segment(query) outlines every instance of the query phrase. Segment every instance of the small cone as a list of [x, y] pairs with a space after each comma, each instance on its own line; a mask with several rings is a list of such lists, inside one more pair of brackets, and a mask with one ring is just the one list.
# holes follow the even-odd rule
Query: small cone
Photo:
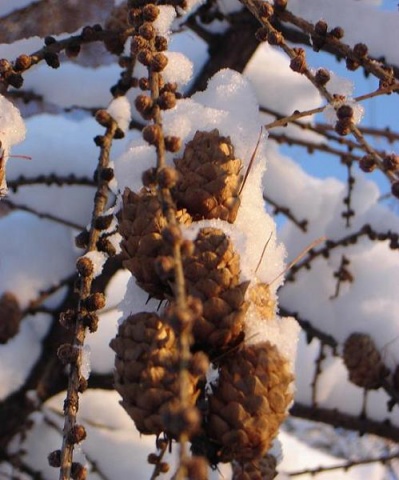
[[[164, 419], [175, 411], [180, 387], [178, 374], [180, 358], [177, 342], [173, 331], [157, 314], [142, 312], [128, 317], [119, 327], [117, 336], [110, 343], [111, 348], [116, 352], [115, 365], [115, 387], [122, 397], [121, 404], [134, 421], [137, 428], [142, 434], [154, 434], [158, 435], [162, 432], [168, 433]], [[200, 378], [199, 374], [189, 373], [187, 388], [187, 397], [189, 406], [194, 406], [200, 391], [197, 387]]]
[[192, 141], [187, 144], [182, 158], [175, 159], [176, 169], [182, 174], [174, 192], [174, 197], [180, 206], [186, 208], [195, 220], [218, 218], [234, 223], [240, 203], [239, 196], [239, 191], [242, 180], [242, 163], [240, 159], [235, 158], [233, 146], [229, 137], [220, 136], [218, 129], [214, 129], [210, 132], [197, 131]]
[[242, 464], [261, 458], [269, 449], [274, 438], [277, 434], [280, 425], [286, 416], [288, 407], [292, 400], [291, 384], [293, 377], [288, 362], [280, 354], [276, 347], [268, 342], [264, 342], [255, 345], [247, 346], [227, 359], [220, 368], [219, 382], [209, 397], [209, 412], [207, 424], [207, 433], [210, 439], [219, 445], [219, 461], [226, 462], [235, 461]]
[[222, 230], [214, 228], [203, 228], [199, 232], [194, 242], [195, 249], [193, 255], [185, 259], [183, 264], [187, 288], [189, 294], [201, 300], [203, 305], [203, 315], [196, 319], [192, 330], [196, 346], [203, 349], [212, 356], [212, 352], [217, 351], [219, 355], [225, 348], [235, 345], [243, 336], [244, 319], [248, 304], [244, 300], [247, 284], [239, 284], [240, 268], [240, 259], [238, 253], [234, 249], [231, 241]]
[[343, 353], [343, 359], [349, 373], [349, 378], [351, 382], [360, 387], [371, 389], [376, 389], [380, 387], [382, 381], [387, 375], [389, 371], [383, 363], [379, 352], [370, 336], [365, 334], [357, 333], [352, 333], [345, 342]]
[[[167, 257], [171, 255], [171, 247], [163, 240], [161, 231], [167, 226], [167, 220], [163, 214], [161, 204], [156, 194], [143, 188], [138, 195], [127, 188], [123, 195], [123, 206], [118, 215], [119, 223], [119, 231], [123, 238], [121, 245], [124, 260], [123, 265], [133, 273], [139, 286], [152, 296], [158, 299], [164, 299], [170, 292], [168, 281], [157, 272], [155, 260], [159, 257]], [[185, 211], [177, 211], [177, 220], [181, 223], [187, 224], [192, 221]]]

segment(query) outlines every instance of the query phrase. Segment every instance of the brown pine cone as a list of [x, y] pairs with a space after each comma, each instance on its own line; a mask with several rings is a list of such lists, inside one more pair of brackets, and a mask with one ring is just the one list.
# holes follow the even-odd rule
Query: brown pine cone
[[[134, 421], [137, 428], [143, 434], [159, 434], [163, 431], [173, 437], [165, 426], [166, 419], [172, 416], [176, 417], [177, 400], [179, 396], [180, 384], [178, 375], [180, 363], [180, 359], [177, 342], [172, 328], [165, 324], [157, 314], [142, 312], [128, 317], [119, 327], [117, 336], [111, 340], [110, 346], [116, 352], [115, 363], [115, 387], [122, 397], [121, 404]], [[191, 362], [191, 371], [196, 373], [189, 373], [186, 393], [190, 407], [194, 407], [200, 391], [197, 386], [202, 374], [200, 369], [196, 368], [195, 355]]]
[[240, 480], [241, 478], [245, 478], [248, 480], [273, 480], [277, 475], [276, 466], [277, 468], [277, 462], [275, 457], [271, 454], [267, 454], [262, 457], [253, 461], [242, 464], [236, 463], [238, 462], [233, 462], [233, 473], [232, 480]]
[[209, 397], [209, 413], [206, 426], [208, 435], [210, 439], [220, 445], [219, 452], [220, 461], [225, 462], [235, 461], [241, 463], [250, 462], [263, 456], [269, 449], [274, 438], [277, 434], [280, 425], [286, 416], [288, 407], [293, 397], [290, 386], [293, 379], [288, 362], [280, 354], [277, 348], [268, 342], [264, 342], [256, 345], [246, 346], [241, 350], [225, 360], [220, 369], [219, 382]]
[[5, 292], [0, 298], [0, 344], [5, 344], [18, 333], [21, 320], [22, 320], [22, 312], [17, 299], [13, 293], [9, 292]]
[[240, 268], [240, 261], [239, 254], [235, 251], [231, 241], [222, 230], [214, 228], [203, 228], [199, 232], [194, 242], [195, 249], [193, 255], [185, 259], [183, 263], [187, 289], [189, 294], [201, 300], [203, 305], [203, 314], [194, 323], [192, 332], [194, 337], [195, 344], [210, 354], [214, 351], [221, 353], [221, 349], [236, 344], [243, 334], [245, 314], [248, 306], [244, 299], [247, 284], [239, 284]]
[[174, 197], [180, 206], [186, 208], [195, 220], [218, 218], [234, 223], [240, 203], [239, 191], [242, 180], [241, 170], [243, 166], [241, 160], [235, 157], [234, 148], [229, 137], [220, 136], [218, 129], [214, 129], [210, 132], [197, 131], [192, 141], [188, 142], [184, 151], [183, 157], [175, 159], [176, 169], [182, 174], [174, 192]]
[[[160, 257], [168, 258], [171, 254], [171, 248], [162, 237], [162, 230], [168, 225], [165, 217], [162, 212], [162, 206], [156, 194], [143, 188], [137, 195], [127, 188], [123, 195], [123, 206], [118, 215], [119, 223], [119, 232], [123, 238], [121, 245], [124, 259], [123, 263], [124, 267], [130, 270], [135, 277], [138, 285], [152, 296], [159, 299], [163, 299], [170, 293], [169, 280], [163, 273], [157, 270], [156, 259]], [[183, 224], [189, 224], [192, 218], [183, 210], [177, 212], [177, 220]]]
[[389, 371], [382, 361], [381, 356], [370, 336], [366, 334], [358, 333], [352, 333], [347, 339], [344, 344], [343, 359], [349, 373], [349, 378], [351, 382], [360, 387], [371, 389], [376, 389], [380, 387], [382, 381], [387, 375]]

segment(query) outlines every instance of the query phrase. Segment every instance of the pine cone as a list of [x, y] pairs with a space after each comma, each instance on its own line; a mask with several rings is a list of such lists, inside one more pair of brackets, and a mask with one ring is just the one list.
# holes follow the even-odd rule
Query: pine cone
[[19, 305], [18, 301], [14, 294], [10, 292], [5, 292], [0, 298], [0, 344], [5, 344], [18, 333], [21, 320], [22, 320], [22, 312]]
[[194, 242], [195, 247], [194, 254], [184, 260], [184, 273], [189, 294], [201, 300], [203, 304], [203, 315], [196, 320], [193, 326], [193, 334], [196, 344], [210, 354], [214, 349], [220, 354], [221, 349], [235, 344], [242, 337], [245, 314], [248, 306], [244, 299], [247, 284], [239, 284], [240, 268], [240, 260], [239, 255], [234, 249], [231, 241], [222, 230], [214, 228], [203, 228], [199, 232]]
[[240, 480], [244, 479], [249, 480], [273, 480], [277, 475], [276, 466], [277, 468], [277, 462], [275, 457], [271, 454], [267, 454], [262, 457], [251, 462], [240, 464], [236, 462], [233, 462], [233, 475], [232, 480]]
[[[164, 299], [170, 292], [168, 279], [163, 277], [156, 268], [156, 258], [161, 257], [167, 257], [171, 255], [171, 248], [162, 238], [162, 231], [167, 225], [167, 220], [163, 214], [161, 204], [156, 194], [143, 188], [138, 195], [127, 188], [123, 195], [123, 206], [118, 215], [119, 223], [119, 231], [123, 238], [121, 245], [124, 259], [123, 263], [124, 267], [130, 270], [135, 277], [138, 285], [152, 296], [159, 299]], [[177, 212], [177, 220], [183, 224], [191, 223], [191, 217], [183, 210]]]
[[356, 333], [352, 333], [347, 339], [344, 344], [343, 359], [349, 373], [349, 378], [351, 382], [360, 387], [371, 389], [376, 389], [380, 387], [382, 381], [387, 375], [389, 371], [383, 363], [379, 352], [370, 336], [366, 334]]
[[229, 137], [221, 137], [217, 128], [209, 132], [197, 131], [192, 141], [187, 144], [182, 158], [175, 159], [176, 169], [182, 174], [174, 192], [174, 197], [179, 205], [187, 209], [195, 220], [218, 218], [234, 223], [240, 203], [239, 191], [242, 180], [241, 170], [243, 165], [240, 159], [235, 158], [233, 146]]
[[[175, 415], [180, 386], [178, 373], [180, 360], [177, 342], [172, 328], [165, 324], [157, 314], [142, 312], [128, 317], [119, 327], [117, 336], [110, 343], [111, 348], [116, 352], [115, 365], [115, 387], [122, 397], [121, 404], [134, 421], [137, 428], [142, 434], [154, 434], [158, 435], [162, 432], [169, 433], [165, 425], [165, 418]], [[187, 389], [186, 393], [190, 406], [194, 406], [200, 391], [197, 386], [201, 374], [197, 369], [194, 373], [189, 373]], [[195, 365], [195, 360], [191, 363]]]
[[219, 453], [221, 462], [236, 461], [240, 463], [250, 462], [263, 456], [269, 449], [274, 438], [277, 434], [280, 425], [286, 416], [288, 407], [292, 400], [292, 394], [290, 387], [293, 377], [287, 361], [280, 354], [276, 347], [268, 342], [264, 342], [256, 345], [246, 346], [240, 351], [228, 358], [221, 367], [218, 385], [213, 388], [213, 393], [209, 398], [209, 413], [207, 425], [207, 433], [210, 439], [220, 445]]

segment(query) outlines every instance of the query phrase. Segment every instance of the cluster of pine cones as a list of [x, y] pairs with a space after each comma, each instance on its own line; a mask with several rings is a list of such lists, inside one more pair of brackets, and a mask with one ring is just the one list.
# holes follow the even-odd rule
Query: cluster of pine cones
[[[292, 400], [291, 386], [293, 379], [289, 363], [270, 342], [246, 345], [244, 329], [246, 313], [253, 298], [247, 293], [248, 283], [240, 281], [240, 258], [231, 239], [221, 229], [208, 226], [200, 229], [194, 241], [184, 239], [184, 228], [204, 219], [217, 219], [234, 223], [240, 204], [239, 194], [244, 172], [241, 160], [236, 158], [230, 138], [221, 136], [217, 129], [210, 132], [198, 132], [186, 146], [182, 157], [175, 159], [174, 176], [167, 172], [167, 176], [177, 178], [170, 191], [176, 206], [176, 219], [183, 233], [181, 244], [182, 261], [189, 308], [186, 316], [177, 314], [173, 292], [174, 276], [173, 238], [178, 234], [169, 226], [157, 188], [148, 186], [137, 192], [125, 190], [119, 220], [125, 267], [132, 272], [138, 285], [151, 296], [162, 301], [165, 306], [160, 312], [132, 314], [122, 322], [117, 335], [110, 344], [116, 353], [115, 385], [122, 398], [122, 404], [141, 433], [159, 435], [163, 433], [170, 439], [177, 438], [178, 425], [171, 420], [178, 409], [179, 387], [179, 363], [178, 338], [186, 321], [190, 323], [191, 349], [186, 390], [189, 405], [199, 411], [199, 426], [190, 430], [190, 418], [180, 421], [188, 429], [194, 454], [205, 456], [212, 465], [222, 462], [234, 462], [234, 478], [274, 478], [275, 460], [271, 469], [267, 453]], [[207, 382], [207, 376], [212, 369], [218, 378], [215, 382]]]

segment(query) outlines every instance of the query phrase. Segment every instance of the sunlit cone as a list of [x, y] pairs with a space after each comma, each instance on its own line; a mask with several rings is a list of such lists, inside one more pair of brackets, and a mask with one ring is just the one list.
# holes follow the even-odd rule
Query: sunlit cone
[[351, 382], [360, 387], [371, 389], [376, 389], [380, 387], [382, 381], [387, 375], [389, 371], [383, 363], [379, 352], [370, 336], [366, 334], [358, 333], [352, 333], [347, 339], [344, 344], [343, 359], [349, 373], [349, 378]]
[[[124, 259], [123, 263], [124, 267], [130, 270], [135, 277], [138, 285], [155, 298], [164, 299], [169, 290], [169, 285], [167, 279], [162, 277], [156, 269], [155, 260], [159, 257], [167, 257], [171, 255], [171, 249], [162, 237], [161, 231], [168, 225], [159, 200], [156, 193], [143, 189], [137, 194], [127, 188], [123, 195], [123, 206], [118, 215], [119, 221], [119, 232], [123, 238], [121, 245]], [[184, 211], [180, 209], [177, 213], [177, 220], [182, 223], [187, 224], [191, 222], [190, 216]]]
[[[121, 404], [134, 421], [137, 428], [143, 434], [159, 434], [163, 432], [168, 432], [163, 419], [176, 410], [176, 401], [179, 397], [180, 386], [178, 373], [180, 361], [177, 341], [172, 329], [155, 313], [141, 312], [128, 317], [119, 327], [117, 336], [110, 343], [111, 348], [116, 352], [115, 365], [115, 387], [122, 397]], [[197, 386], [201, 374], [197, 371], [193, 373], [189, 372], [186, 393], [189, 407], [193, 407], [200, 392]]]
[[219, 218], [234, 223], [240, 203], [239, 191], [242, 180], [242, 161], [234, 156], [234, 148], [229, 137], [220, 136], [218, 129], [214, 129], [210, 132], [197, 131], [192, 141], [187, 144], [182, 157], [175, 159], [176, 169], [182, 174], [174, 192], [174, 196], [180, 206], [186, 208], [195, 220], [203, 219]]
[[193, 329], [194, 342], [207, 352], [214, 350], [220, 351], [224, 347], [234, 345], [238, 339], [242, 336], [245, 314], [248, 306], [244, 299], [247, 284], [239, 283], [240, 269], [240, 258], [231, 241], [222, 230], [208, 227], [200, 230], [194, 242], [195, 249], [193, 254], [184, 260], [184, 273], [189, 294], [201, 300], [203, 305], [203, 315], [194, 322]]
[[241, 464], [237, 462], [233, 462], [233, 473], [232, 480], [240, 480], [241, 478], [245, 478], [248, 480], [273, 480], [277, 475], [276, 466], [277, 468], [277, 461], [275, 457], [270, 454], [266, 454], [260, 458], [252, 461]]
[[213, 393], [209, 396], [209, 413], [207, 427], [207, 433], [210, 439], [219, 445], [219, 459], [223, 462], [237, 461], [242, 464], [262, 457], [269, 449], [274, 438], [277, 434], [280, 425], [287, 415], [287, 409], [293, 398], [291, 387], [293, 379], [289, 364], [279, 352], [277, 348], [268, 342], [264, 342], [254, 345], [246, 346], [232, 355], [221, 365], [220, 370], [219, 382], [213, 389]]

